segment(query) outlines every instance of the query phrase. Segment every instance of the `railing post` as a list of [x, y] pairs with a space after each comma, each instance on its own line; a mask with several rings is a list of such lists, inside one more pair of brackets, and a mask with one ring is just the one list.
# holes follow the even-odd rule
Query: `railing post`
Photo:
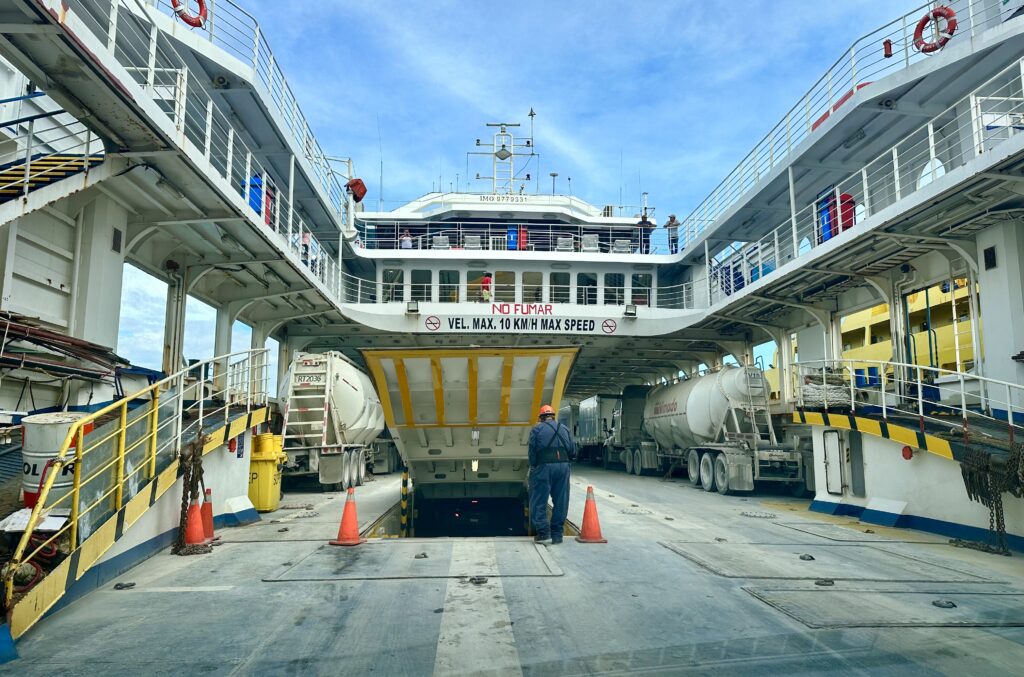
[[869, 188], [866, 167], [861, 170], [862, 187], [863, 195], [862, 201], [864, 208], [865, 219], [870, 215], [870, 203]]
[[961, 413], [963, 421], [967, 422], [967, 415], [966, 398], [964, 374], [963, 372], [958, 372], [961, 400]]
[[885, 367], [885, 363], [879, 360], [880, 384], [882, 411], [883, 419], [887, 419], [887, 399], [886, 392], [887, 384]]
[[148, 454], [149, 476], [151, 480], [156, 478], [156, 457], [158, 445], [159, 409], [159, 396], [160, 386], [158, 385], [152, 389], [152, 410], [150, 413], [150, 428], [151, 438], [148, 447]]
[[268, 220], [267, 218], [268, 214], [267, 210], [268, 194], [267, 173], [265, 169], [261, 172], [261, 203], [260, 207], [261, 225], [267, 224]]
[[891, 150], [893, 165], [894, 191], [896, 201], [901, 198], [901, 190], [899, 168], [897, 148], [895, 145]]
[[209, 161], [212, 149], [212, 133], [213, 111], [214, 104], [212, 98], [207, 100], [207, 105], [204, 135], [205, 133], [204, 144], [204, 157]]
[[230, 183], [233, 177], [234, 141], [234, 137], [235, 135], [233, 126], [229, 126], [228, 130], [228, 134], [226, 158], [226, 170], [225, 177]]
[[1013, 427], [1014, 423], [1013, 418], [1012, 394], [1011, 387], [1008, 383], [1006, 386], [1006, 392], [1008, 430], [1010, 431], [1011, 443], [1013, 442]]
[[28, 195], [31, 176], [32, 156], [34, 149], [34, 130], [35, 120], [30, 120], [28, 128], [26, 144], [26, 155], [24, 173], [24, 178], [23, 195]]
[[116, 44], [116, 40], [118, 16], [119, 0], [111, 0], [109, 14], [108, 13], [107, 47], [108, 49], [113, 50]]
[[[252, 392], [252, 379], [251, 376], [246, 379], [246, 412], [247, 414], [251, 412], [251, 405], [253, 393]], [[252, 374], [253, 370], [252, 368], [256, 359], [257, 353], [251, 353], [247, 359], [249, 369], [245, 370], [250, 374]]]
[[91, 136], [91, 130], [87, 129], [86, 132], [85, 153], [83, 155], [82, 164], [84, 173], [88, 176], [90, 168], [91, 150], [91, 145], [92, 141]]
[[76, 436], [75, 455], [75, 464], [73, 480], [72, 497], [72, 501], [69, 519], [71, 524], [70, 537], [70, 544], [72, 551], [77, 547], [78, 529], [78, 523], [80, 512], [80, 498], [82, 457], [84, 449], [84, 426], [79, 426]]
[[797, 258], [799, 251], [799, 243], [797, 221], [797, 215], [795, 187], [792, 165], [787, 168], [790, 204], [793, 251], [793, 259]]
[[901, 18], [901, 33], [902, 37], [905, 67], [909, 65], [910, 56], [909, 55], [909, 47], [912, 42], [912, 36], [908, 36], [907, 28], [906, 15], [904, 14]]
[[851, 411], [855, 412], [856, 410], [855, 375], [852, 363], [848, 363], [846, 367], [849, 376], [850, 384]]
[[925, 381], [921, 374], [921, 367], [919, 364], [918, 369], [918, 416], [925, 419]]
[[120, 429], [118, 435], [118, 443], [116, 469], [116, 477], [117, 485], [115, 495], [116, 509], [120, 510], [123, 505], [123, 493], [125, 462], [125, 451], [127, 431], [127, 400], [124, 400], [119, 407], [119, 421]]
[[254, 79], [258, 79], [259, 46], [260, 48], [260, 29], [258, 24], [257, 24], [254, 31], [253, 40], [253, 59], [252, 63], [254, 71]]

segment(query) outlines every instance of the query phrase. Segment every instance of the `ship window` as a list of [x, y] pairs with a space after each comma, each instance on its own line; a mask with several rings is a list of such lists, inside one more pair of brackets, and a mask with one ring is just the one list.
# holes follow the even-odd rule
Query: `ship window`
[[515, 302], [515, 272], [507, 271], [499, 271], [494, 274], [494, 286], [495, 300], [499, 302]]
[[624, 305], [625, 281], [625, 276], [621, 273], [606, 273], [604, 277], [604, 304], [609, 305]]
[[401, 269], [385, 269], [383, 272], [383, 302], [400, 301], [404, 300], [404, 271]]
[[523, 303], [539, 303], [543, 302], [543, 274], [539, 272], [525, 272], [522, 274], [523, 294]]
[[411, 300], [420, 301], [430, 301], [432, 298], [431, 288], [432, 278], [432, 271], [428, 270], [413, 270], [411, 273]]
[[597, 303], [597, 275], [594, 273], [577, 273], [577, 303], [581, 305], [593, 305]]
[[552, 303], [569, 303], [570, 299], [570, 273], [566, 272], [552, 272], [550, 275], [550, 298]]
[[631, 296], [633, 305], [650, 305], [650, 296], [652, 281], [652, 275], [648, 273], [634, 273], [632, 276], [632, 287]]
[[459, 271], [449, 270], [441, 270], [439, 273], [439, 302], [459, 302]]
[[[469, 301], [488, 301], [491, 300], [489, 293], [487, 299], [484, 298], [483, 278], [487, 273], [484, 271], [467, 271], [467, 294], [466, 299]], [[494, 291], [492, 287], [489, 291]]]

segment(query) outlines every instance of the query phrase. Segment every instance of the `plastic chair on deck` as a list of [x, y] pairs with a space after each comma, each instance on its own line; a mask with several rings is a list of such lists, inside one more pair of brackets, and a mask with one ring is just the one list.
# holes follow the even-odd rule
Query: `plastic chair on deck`
[[631, 241], [624, 239], [617, 239], [613, 241], [612, 250], [613, 253], [621, 253], [626, 254], [630, 253], [631, 249]]
[[469, 250], [482, 250], [481, 236], [477, 235], [465, 235], [463, 243], [464, 249]]
[[556, 241], [556, 251], [563, 252], [573, 252], [573, 237], [558, 237]]
[[599, 252], [600, 250], [598, 234], [587, 234], [582, 236], [581, 241], [581, 252]]
[[440, 250], [446, 250], [450, 249], [450, 245], [448, 236], [433, 236], [432, 241], [432, 248]]

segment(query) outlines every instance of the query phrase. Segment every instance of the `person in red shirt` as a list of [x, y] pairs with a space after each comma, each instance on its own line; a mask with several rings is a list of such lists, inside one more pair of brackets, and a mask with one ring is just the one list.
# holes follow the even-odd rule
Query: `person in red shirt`
[[490, 302], [492, 299], [492, 277], [490, 272], [485, 272], [481, 281], [481, 301], [486, 302]]

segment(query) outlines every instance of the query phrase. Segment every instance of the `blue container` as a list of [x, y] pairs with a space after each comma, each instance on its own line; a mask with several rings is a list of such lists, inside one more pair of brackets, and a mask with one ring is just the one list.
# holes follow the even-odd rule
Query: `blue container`
[[865, 388], [868, 384], [868, 380], [866, 374], [866, 370], [862, 368], [858, 369], [855, 369], [855, 384], [857, 388]]
[[881, 381], [879, 373], [879, 367], [867, 367], [868, 381], [867, 385], [873, 387], [881, 385]]
[[507, 250], [513, 251], [518, 249], [518, 228], [515, 226], [509, 226], [507, 230]]
[[922, 398], [925, 400], [935, 402], [939, 401], [940, 395], [939, 387], [933, 385], [923, 384], [922, 391]]
[[257, 175], [251, 178], [248, 185], [249, 190], [248, 201], [250, 207], [257, 213], [262, 213], [263, 197], [263, 186], [262, 177]]

